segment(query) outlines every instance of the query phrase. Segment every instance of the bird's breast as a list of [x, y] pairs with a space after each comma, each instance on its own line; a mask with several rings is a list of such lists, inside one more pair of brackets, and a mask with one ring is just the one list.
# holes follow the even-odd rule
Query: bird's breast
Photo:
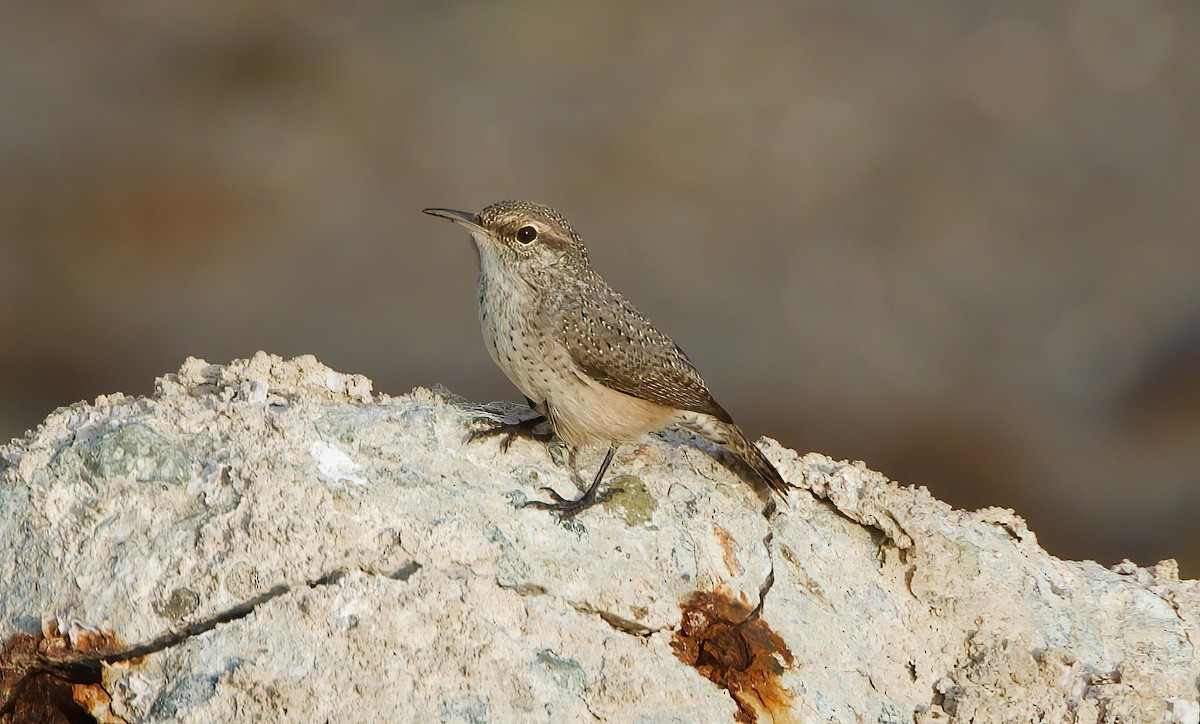
[[671, 423], [675, 410], [604, 387], [585, 374], [572, 359], [568, 350], [553, 334], [553, 321], [536, 317], [536, 300], [518, 288], [506, 284], [503, 289], [497, 288], [493, 280], [481, 277], [479, 295], [479, 313], [484, 340], [493, 361], [525, 396], [539, 403], [545, 403], [557, 434], [571, 446], [630, 440]]
[[522, 284], [506, 284], [486, 275], [481, 275], [479, 286], [479, 314], [484, 342], [494, 362], [524, 395], [539, 402], [545, 400], [550, 381], [546, 372], [548, 365], [545, 331], [534, 318], [535, 301]]

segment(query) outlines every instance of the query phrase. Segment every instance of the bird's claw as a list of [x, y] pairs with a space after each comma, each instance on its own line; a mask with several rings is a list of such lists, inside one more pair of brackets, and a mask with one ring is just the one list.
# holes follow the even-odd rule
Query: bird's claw
[[514, 423], [508, 422], [495, 423], [491, 426], [473, 430], [469, 432], [466, 439], [468, 443], [495, 436], [501, 436], [500, 445], [502, 452], [507, 452], [513, 441], [518, 437], [522, 437], [543, 442], [550, 442], [553, 438], [553, 432], [544, 429], [545, 417], [540, 416], [523, 420]]
[[618, 487], [606, 489], [602, 492], [587, 491], [577, 499], [565, 498], [549, 487], [540, 487], [539, 490], [544, 492], [553, 502], [534, 500], [525, 501], [520, 507], [551, 511], [559, 514], [561, 518], [566, 519], [571, 518], [590, 507], [611, 500], [615, 494], [623, 491]]

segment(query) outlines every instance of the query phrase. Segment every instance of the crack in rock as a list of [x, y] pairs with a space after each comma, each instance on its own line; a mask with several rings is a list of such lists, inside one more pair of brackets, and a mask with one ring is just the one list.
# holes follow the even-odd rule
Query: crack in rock
[[[148, 656], [176, 646], [225, 624], [245, 618], [262, 605], [303, 586], [313, 589], [337, 583], [348, 573], [345, 569], [338, 569], [299, 584], [279, 584], [254, 597], [220, 612], [135, 646], [124, 647], [115, 633], [76, 624], [63, 633], [56, 619], [45, 619], [41, 635], [14, 633], [0, 650], [0, 720], [14, 721], [124, 722], [109, 711], [110, 695], [105, 687], [104, 674], [107, 667], [123, 664], [137, 665]], [[410, 562], [391, 573], [377, 573], [359, 568], [369, 575], [378, 575], [397, 581], [406, 581], [423, 567], [415, 561]]]
[[759, 591], [758, 604], [750, 613], [744, 623], [751, 621], [760, 617], [765, 603], [766, 596], [774, 585], [775, 581], [774, 561], [772, 551], [772, 546], [774, 538], [774, 530], [769, 527], [763, 541], [769, 565], [769, 569], [763, 581], [759, 587]]
[[146, 656], [174, 647], [190, 639], [208, 632], [221, 625], [245, 618], [254, 612], [257, 607], [288, 593], [302, 585], [313, 588], [339, 583], [347, 573], [344, 569], [338, 569], [301, 584], [278, 584], [261, 594], [209, 617], [182, 627], [178, 630], [168, 632], [150, 641], [127, 650], [99, 657], [97, 663], [116, 663]]
[[608, 611], [596, 608], [585, 602], [570, 602], [571, 607], [581, 613], [597, 616], [614, 629], [622, 633], [639, 637], [646, 637], [666, 629], [649, 627], [634, 621], [625, 618]]

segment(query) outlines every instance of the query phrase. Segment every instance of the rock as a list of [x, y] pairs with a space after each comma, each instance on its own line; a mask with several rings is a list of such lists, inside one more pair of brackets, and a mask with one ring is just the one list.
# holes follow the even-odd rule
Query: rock
[[[1006, 510], [958, 511], [918, 489], [900, 487], [862, 465], [795, 453], [767, 440], [765, 452], [799, 488], [768, 520], [761, 499], [690, 437], [670, 432], [621, 449], [610, 474], [623, 493], [570, 521], [518, 505], [547, 485], [569, 494], [570, 473], [543, 445], [519, 439], [505, 454], [494, 441], [464, 442], [476, 420], [517, 415], [517, 406], [468, 404], [444, 391], [419, 389], [400, 397], [373, 394], [366, 378], [333, 372], [309, 356], [288, 361], [262, 353], [222, 367], [191, 358], [148, 399], [113, 395], [58, 410], [26, 438], [0, 450], [1, 634], [0, 710], [8, 716], [74, 705], [102, 721], [352, 720], [543, 721], [551, 720], [936, 722], [1001, 721], [1199, 721], [1200, 584], [1181, 580], [1170, 560], [1150, 568], [1061, 561], [1044, 552], [1019, 517]], [[585, 471], [598, 462], [597, 454], [580, 456]]]

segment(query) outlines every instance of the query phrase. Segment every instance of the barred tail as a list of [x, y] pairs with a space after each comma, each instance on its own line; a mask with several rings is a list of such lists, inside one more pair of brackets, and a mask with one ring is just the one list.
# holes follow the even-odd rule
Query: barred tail
[[710, 415], [689, 412], [676, 415], [676, 423], [721, 446], [751, 469], [767, 486], [781, 497], [786, 499], [787, 491], [795, 486], [785, 481], [777, 469], [755, 444], [749, 440], [737, 425], [731, 422], [722, 421]]
[[732, 454], [743, 462], [772, 490], [782, 498], [786, 499], [788, 490], [794, 486], [785, 481], [775, 466], [754, 443], [750, 441], [736, 425], [729, 425], [731, 432], [728, 441], [722, 444]]

